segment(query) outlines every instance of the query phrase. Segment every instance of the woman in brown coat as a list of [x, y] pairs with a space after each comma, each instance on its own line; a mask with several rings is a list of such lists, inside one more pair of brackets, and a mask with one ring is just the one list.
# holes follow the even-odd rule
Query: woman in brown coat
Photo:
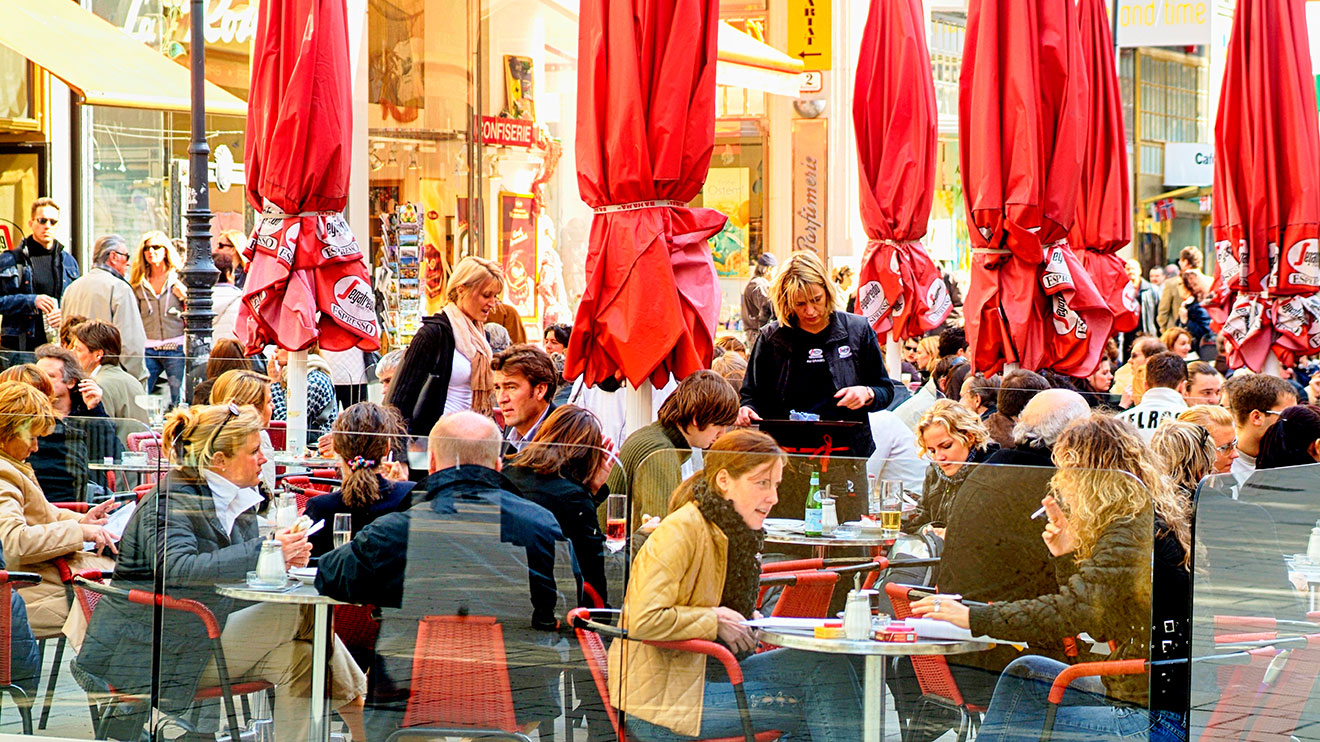
[[[675, 502], [687, 501], [662, 521], [639, 552], [634, 563], [620, 624], [632, 638], [656, 641], [711, 640], [725, 644], [740, 660], [753, 726], [758, 732], [775, 729], [795, 738], [827, 742], [859, 739], [863, 728], [859, 686], [852, 665], [843, 656], [782, 649], [755, 655], [756, 633], [743, 622], [753, 616], [758, 591], [764, 520], [776, 502], [785, 456], [770, 437], [757, 431], [739, 430], [723, 435], [704, 453], [705, 468], [685, 481], [676, 493]], [[650, 741], [738, 736], [743, 731], [732, 687], [720, 664], [703, 655], [658, 648], [631, 641], [617, 641], [610, 647], [610, 697], [628, 716], [630, 738]]]
[[[85, 541], [95, 544], [98, 552], [107, 548], [114, 552], [114, 539], [103, 526], [107, 513], [118, 504], [108, 501], [83, 514], [57, 508], [44, 497], [35, 472], [25, 461], [37, 448], [37, 438], [50, 433], [54, 427], [55, 413], [47, 397], [30, 385], [16, 381], [0, 381], [0, 540], [7, 565], [12, 569], [39, 572], [43, 578], [43, 583], [21, 590], [34, 634], [38, 637], [62, 632], [69, 615], [69, 608], [55, 560], [64, 557], [73, 571], [113, 569], [113, 560], [83, 550]], [[80, 629], [70, 639], [81, 640]]]

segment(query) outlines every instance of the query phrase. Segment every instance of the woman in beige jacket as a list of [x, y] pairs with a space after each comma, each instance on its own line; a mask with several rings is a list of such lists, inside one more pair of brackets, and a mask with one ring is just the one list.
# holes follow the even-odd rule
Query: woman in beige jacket
[[[117, 504], [110, 500], [84, 514], [57, 508], [45, 498], [34, 471], [26, 460], [37, 448], [37, 439], [53, 431], [55, 414], [49, 399], [34, 387], [18, 381], [0, 381], [0, 540], [7, 565], [12, 569], [38, 572], [44, 578], [42, 583], [21, 590], [34, 634], [39, 637], [62, 632], [69, 617], [69, 608], [55, 559], [65, 558], [73, 571], [113, 569], [113, 560], [83, 550], [85, 542], [94, 543], [98, 551], [115, 548], [110, 533], [103, 527], [107, 513]], [[73, 640], [81, 640], [80, 621]]]
[[[630, 638], [655, 641], [714, 640], [726, 645], [740, 660], [753, 726], [758, 732], [775, 729], [798, 739], [828, 742], [859, 739], [863, 730], [859, 684], [851, 663], [843, 656], [783, 650], [754, 654], [757, 636], [743, 622], [754, 615], [758, 589], [764, 520], [776, 502], [785, 456], [767, 434], [741, 429], [720, 437], [704, 455], [705, 468], [681, 484], [674, 501], [683, 504], [662, 521], [639, 552], [632, 569], [621, 621]], [[617, 641], [610, 647], [610, 695], [614, 703], [627, 714], [630, 737], [646, 741], [739, 736], [742, 729], [733, 689], [721, 666], [704, 655], [667, 650], [630, 641]]]

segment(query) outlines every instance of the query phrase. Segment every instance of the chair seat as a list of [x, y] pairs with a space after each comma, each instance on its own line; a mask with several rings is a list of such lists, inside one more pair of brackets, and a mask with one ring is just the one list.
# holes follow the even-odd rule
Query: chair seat
[[[269, 690], [275, 687], [272, 683], [265, 681], [252, 681], [231, 684], [231, 690], [234, 696], [240, 696], [253, 694]], [[198, 700], [221, 698], [223, 694], [220, 685], [204, 688], [199, 688], [193, 697]]]

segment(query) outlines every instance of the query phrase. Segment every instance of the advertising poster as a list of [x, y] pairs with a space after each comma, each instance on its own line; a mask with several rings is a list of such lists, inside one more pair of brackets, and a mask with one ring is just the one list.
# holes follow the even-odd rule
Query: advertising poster
[[451, 267], [451, 256], [446, 255], [446, 238], [442, 207], [444, 193], [444, 181], [423, 177], [419, 182], [423, 215], [422, 250], [420, 266], [420, 275], [422, 315], [430, 315], [441, 311], [445, 303], [445, 286]]
[[504, 62], [506, 102], [506, 111], [509, 118], [518, 119], [535, 120], [533, 66], [532, 58], [513, 55], [504, 55]]
[[709, 171], [703, 193], [702, 205], [725, 214], [728, 218], [725, 228], [711, 240], [712, 258], [719, 277], [744, 278], [749, 277], [749, 259], [747, 247], [750, 210], [750, 190], [749, 169], [744, 167], [712, 167]]
[[499, 241], [500, 259], [506, 278], [505, 296], [503, 301], [513, 307], [524, 320], [537, 324], [536, 284], [537, 264], [536, 216], [532, 211], [533, 196], [502, 191], [499, 196], [500, 234]]

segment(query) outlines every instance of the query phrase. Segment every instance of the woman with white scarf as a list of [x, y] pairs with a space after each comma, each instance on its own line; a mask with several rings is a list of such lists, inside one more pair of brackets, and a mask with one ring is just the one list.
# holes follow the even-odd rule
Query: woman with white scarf
[[493, 373], [490, 367], [492, 352], [483, 330], [488, 316], [499, 300], [505, 284], [504, 273], [496, 262], [472, 256], [463, 259], [453, 269], [446, 288], [447, 303], [441, 311], [424, 319], [421, 327], [409, 346], [390, 388], [389, 403], [398, 409], [407, 420], [410, 434], [424, 437], [442, 415], [469, 409], [489, 417], [493, 411]]

